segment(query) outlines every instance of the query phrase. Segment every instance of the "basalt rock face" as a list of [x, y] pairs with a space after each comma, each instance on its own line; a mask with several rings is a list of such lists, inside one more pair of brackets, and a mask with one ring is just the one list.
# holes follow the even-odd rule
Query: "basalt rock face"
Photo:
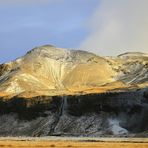
[[83, 51], [70, 50], [58, 48], [50, 45], [39, 47], [33, 49], [24, 56], [19, 58], [14, 61], [0, 65], [0, 136], [48, 136], [52, 135], [65, 136], [128, 136], [130, 137], [137, 136], [148, 137], [148, 54], [138, 53], [127, 53], [120, 55], [117, 57], [101, 57], [94, 54]]
[[15, 98], [15, 97], [10, 100], [1, 100], [0, 105], [0, 135], [3, 136], [48, 136], [52, 135], [57, 136], [94, 136], [92, 137], [101, 136], [130, 136], [128, 137], [137, 136], [142, 137], [147, 135], [148, 127], [148, 100], [144, 96], [145, 90], [142, 89], [138, 90], [132, 90], [129, 92], [121, 92], [101, 94], [88, 94], [82, 95], [58, 96], [46, 97], [48, 96], [43, 96], [31, 98], [27, 100], [23, 98]]

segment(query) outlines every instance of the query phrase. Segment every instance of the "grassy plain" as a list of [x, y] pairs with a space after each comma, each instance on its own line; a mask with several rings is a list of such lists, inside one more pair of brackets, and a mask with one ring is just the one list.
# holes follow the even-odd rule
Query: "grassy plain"
[[0, 138], [0, 148], [3, 147], [8, 148], [6, 147], [17, 148], [36, 148], [34, 147], [43, 148], [51, 148], [55, 147], [59, 148], [64, 147], [74, 147], [78, 148], [80, 147], [93, 148], [97, 147], [102, 148], [123, 148], [121, 147], [128, 148], [148, 148], [148, 138], [135, 138], [137, 139], [129, 138], [67, 138], [69, 137], [61, 138], [47, 137], [45, 138]]

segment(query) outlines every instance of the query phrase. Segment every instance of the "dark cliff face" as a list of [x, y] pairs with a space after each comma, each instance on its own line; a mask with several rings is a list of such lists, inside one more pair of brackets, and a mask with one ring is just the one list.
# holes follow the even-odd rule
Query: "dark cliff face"
[[[40, 96], [29, 99], [19, 98], [15, 97], [8, 101], [4, 101], [1, 97], [0, 106], [0, 136], [43, 136], [56, 135], [85, 136], [141, 136], [139, 135], [146, 136], [148, 129], [148, 104], [147, 89], [139, 90], [133, 90], [126, 92], [111, 93], [101, 94], [95, 94], [71, 96], [56, 96], [50, 97], [44, 96]], [[145, 133], [143, 135], [140, 133]]]
[[14, 97], [10, 100], [6, 101], [2, 99], [0, 101], [0, 114], [2, 115], [12, 113], [17, 113], [19, 118], [19, 119], [26, 120], [31, 120], [36, 118], [40, 116], [44, 116], [44, 112], [47, 110], [49, 110], [53, 112], [58, 112], [58, 108], [60, 105], [60, 99], [53, 97], [40, 96], [36, 97], [29, 99]]

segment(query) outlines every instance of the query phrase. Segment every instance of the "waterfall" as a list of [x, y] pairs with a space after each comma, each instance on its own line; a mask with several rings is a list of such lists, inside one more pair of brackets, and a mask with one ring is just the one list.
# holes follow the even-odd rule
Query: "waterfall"
[[57, 115], [55, 120], [51, 126], [51, 128], [48, 134], [48, 135], [52, 135], [54, 132], [56, 127], [60, 120], [61, 116], [68, 114], [67, 113], [68, 104], [67, 101], [67, 96], [64, 96], [60, 99], [62, 99], [61, 102], [61, 104], [59, 112]]
[[61, 111], [61, 116], [65, 114], [67, 114], [68, 103], [67, 100], [67, 96], [63, 96], [62, 98]]

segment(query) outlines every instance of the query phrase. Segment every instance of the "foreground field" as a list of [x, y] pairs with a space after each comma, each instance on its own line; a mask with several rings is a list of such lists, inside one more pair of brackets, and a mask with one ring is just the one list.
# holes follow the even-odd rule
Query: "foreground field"
[[137, 138], [138, 139], [122, 138], [88, 138], [90, 139], [84, 138], [58, 138], [49, 137], [45, 138], [1, 138], [0, 141], [0, 147], [6, 147], [4, 148], [11, 147], [16, 147], [14, 148], [21, 147], [32, 148], [37, 147], [41, 148], [52, 147], [87, 147], [91, 148], [95, 147], [106, 148], [120, 148], [124, 147], [133, 148], [148, 148], [148, 139], [146, 138], [141, 139]]

